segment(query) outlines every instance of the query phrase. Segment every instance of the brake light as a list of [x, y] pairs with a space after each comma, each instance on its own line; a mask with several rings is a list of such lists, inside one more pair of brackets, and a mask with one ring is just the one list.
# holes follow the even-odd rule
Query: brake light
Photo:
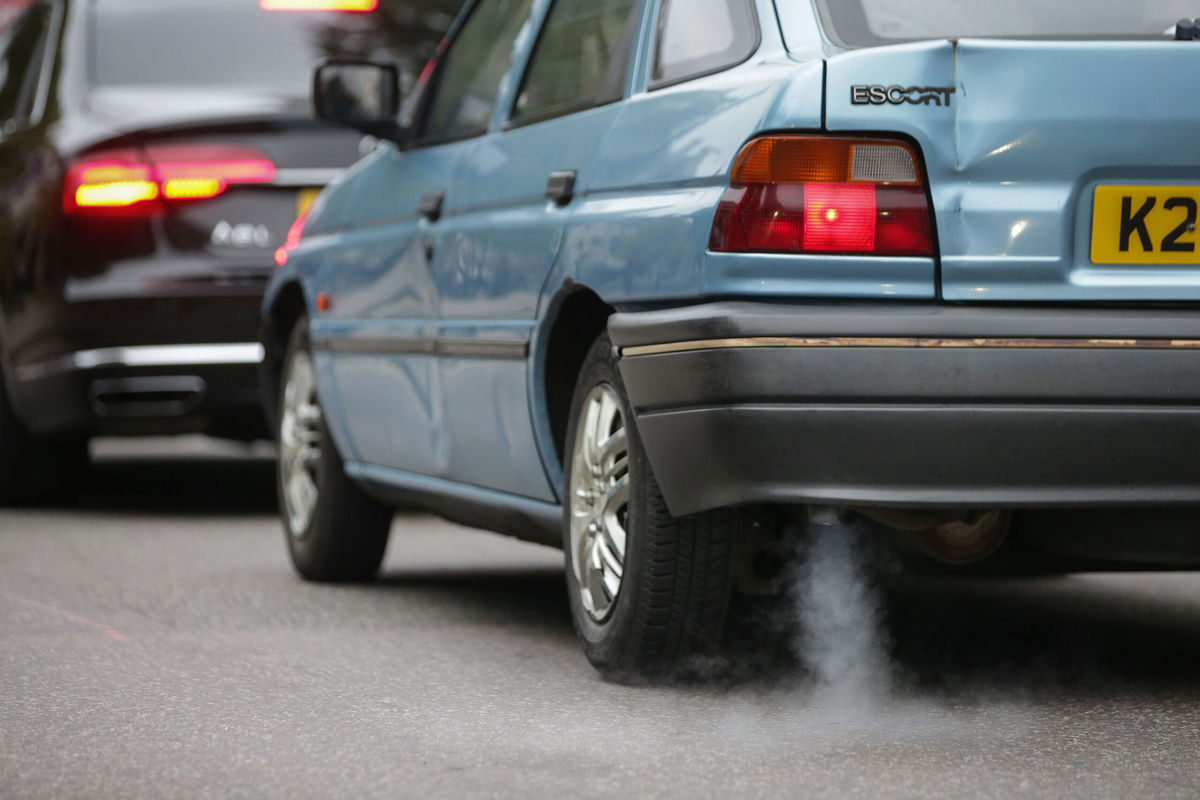
[[934, 255], [934, 243], [925, 182], [915, 150], [907, 143], [893, 140], [794, 135], [766, 136], [746, 144], [735, 162], [730, 186], [718, 207], [710, 238], [710, 249], [722, 252], [755, 252], [928, 257]]
[[378, 7], [379, 0], [260, 0], [260, 8], [269, 11], [321, 11], [344, 12], [357, 12], [361, 13], [375, 11]]
[[301, 213], [292, 224], [285, 238], [284, 245], [276, 250], [274, 257], [276, 264], [281, 267], [287, 264], [291, 254], [299, 245], [303, 235], [303, 231], [311, 211], [311, 207]]
[[64, 190], [64, 210], [69, 213], [150, 216], [161, 214], [165, 209], [164, 200], [177, 202], [209, 199], [222, 195], [232, 184], [262, 184], [271, 182], [275, 176], [276, 166], [259, 151], [240, 146], [167, 144], [152, 146], [143, 151], [130, 148], [98, 152], [71, 166], [67, 174]]
[[81, 208], [100, 207], [114, 208], [127, 207], [157, 199], [159, 195], [159, 187], [149, 166], [113, 154], [108, 160], [90, 162], [82, 165], [73, 170], [76, 177], [73, 198], [75, 205]]

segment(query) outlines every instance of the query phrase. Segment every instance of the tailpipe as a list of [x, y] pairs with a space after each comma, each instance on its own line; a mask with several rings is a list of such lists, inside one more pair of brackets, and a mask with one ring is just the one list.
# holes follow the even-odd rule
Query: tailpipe
[[902, 550], [929, 558], [946, 565], [963, 566], [978, 564], [996, 554], [1008, 538], [1012, 527], [1012, 513], [1006, 510], [914, 510], [858, 507], [851, 510], [882, 527]]

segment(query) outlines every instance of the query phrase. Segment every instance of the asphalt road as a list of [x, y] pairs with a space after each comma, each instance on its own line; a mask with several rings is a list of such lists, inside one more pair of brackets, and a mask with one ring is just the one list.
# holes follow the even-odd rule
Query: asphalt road
[[816, 692], [784, 661], [735, 683], [632, 688], [602, 682], [581, 657], [570, 625], [557, 553], [415, 515], [398, 517], [383, 576], [375, 585], [335, 587], [304, 584], [289, 569], [274, 512], [271, 465], [264, 455], [174, 442], [103, 447], [91, 488], [78, 508], [0, 511], [0, 798], [658, 797], [1193, 798], [1200, 794], [1200, 575], [1184, 574], [1001, 580], [910, 579], [891, 584], [886, 596], [893, 690], [869, 698]]

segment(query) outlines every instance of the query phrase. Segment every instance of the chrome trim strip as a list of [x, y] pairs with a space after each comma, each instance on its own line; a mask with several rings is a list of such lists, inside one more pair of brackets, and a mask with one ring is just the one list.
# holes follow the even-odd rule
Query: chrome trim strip
[[346, 354], [404, 355], [431, 355], [504, 359], [525, 359], [529, 352], [529, 343], [523, 340], [495, 339], [413, 337], [409, 338], [393, 337], [334, 338], [314, 339], [312, 343], [314, 349], [328, 352]]
[[529, 353], [529, 342], [517, 340], [453, 338], [445, 337], [437, 340], [436, 347], [438, 355], [506, 359], [524, 359]]
[[312, 345], [315, 350], [343, 354], [432, 355], [436, 353], [436, 341], [428, 338], [417, 338], [405, 339], [395, 338], [340, 338], [312, 339]]
[[109, 367], [125, 368], [257, 364], [264, 359], [263, 345], [256, 343], [222, 343], [215, 344], [159, 345], [116, 347], [80, 351], [58, 358], [19, 367], [16, 372], [18, 380], [29, 381], [74, 371], [83, 371]]
[[749, 337], [704, 340], [626, 347], [622, 349], [622, 356], [633, 357], [715, 349], [784, 348], [893, 348], [944, 349], [1081, 349], [1200, 350], [1200, 339], [1085, 339], [1023, 338], [969, 338], [903, 337]]
[[285, 187], [323, 187], [338, 177], [342, 172], [343, 168], [278, 168], [270, 185]]

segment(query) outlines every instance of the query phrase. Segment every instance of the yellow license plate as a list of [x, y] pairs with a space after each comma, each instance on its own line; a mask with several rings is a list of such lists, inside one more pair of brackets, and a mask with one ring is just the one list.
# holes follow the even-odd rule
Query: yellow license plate
[[1091, 261], [1096, 264], [1200, 264], [1200, 250], [1197, 233], [1197, 212], [1200, 207], [1200, 186], [1126, 186], [1102, 185], [1095, 188], [1092, 224]]
[[297, 195], [296, 216], [301, 216], [309, 210], [313, 204], [321, 189], [317, 188], [306, 188], [299, 191]]

